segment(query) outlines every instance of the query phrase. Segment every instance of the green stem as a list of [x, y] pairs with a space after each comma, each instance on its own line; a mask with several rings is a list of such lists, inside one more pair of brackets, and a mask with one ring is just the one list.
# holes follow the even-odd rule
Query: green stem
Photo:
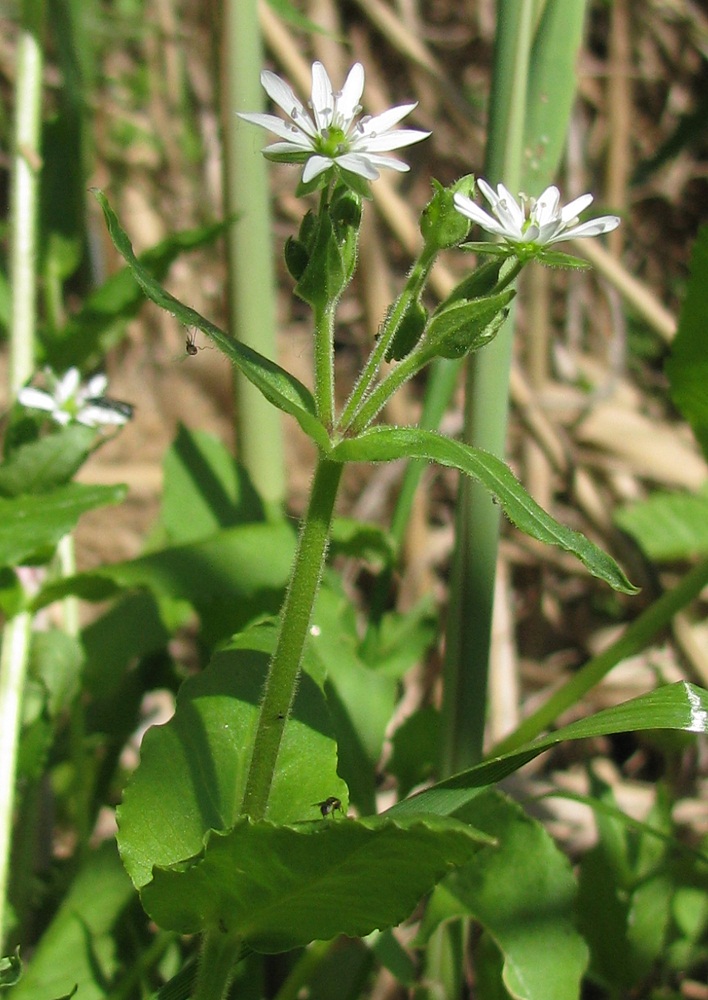
[[[420, 256], [411, 269], [404, 287], [383, 326], [375, 346], [367, 362], [358, 378], [341, 416], [338, 427], [341, 432], [346, 431], [358, 417], [360, 405], [367, 395], [399, 326], [410, 304], [417, 299], [422, 290], [435, 258], [437, 251], [433, 246], [425, 246], [421, 252]], [[361, 427], [361, 421], [356, 421]]]
[[645, 650], [658, 633], [668, 625], [673, 617], [699, 595], [708, 582], [708, 560], [705, 560], [685, 575], [683, 579], [660, 597], [629, 625], [621, 637], [607, 649], [590, 660], [559, 689], [535, 712], [524, 720], [516, 730], [493, 748], [489, 756], [496, 756], [510, 752], [538, 736], [565, 711], [576, 704], [620, 662]]
[[239, 956], [239, 940], [216, 929], [206, 931], [202, 941], [199, 964], [194, 989], [191, 995], [192, 1000], [224, 1000], [233, 976], [234, 968]]
[[2, 649], [0, 656], [0, 954], [5, 939], [7, 914], [6, 910], [15, 795], [17, 753], [20, 735], [22, 700], [31, 639], [31, 615], [27, 612], [21, 612], [6, 623], [3, 630]]
[[[41, 97], [43, 58], [41, 42], [44, 13], [44, 0], [23, 0], [21, 26], [17, 42], [17, 73], [10, 223], [11, 247], [10, 263], [12, 288], [9, 374], [10, 392], [13, 397], [33, 373], [35, 361], [37, 224], [39, 200]], [[6, 933], [6, 912], [18, 744], [20, 736], [22, 700], [28, 663], [31, 637], [31, 616], [24, 610], [4, 624], [0, 657], [0, 950]]]
[[11, 203], [11, 252], [10, 261], [12, 296], [12, 315], [10, 335], [10, 389], [13, 396], [32, 374], [35, 365], [34, 348], [36, 309], [37, 226], [41, 161], [40, 144], [41, 122], [41, 93], [43, 58], [41, 39], [44, 10], [43, 0], [25, 0], [22, 10], [22, 25], [17, 43], [17, 80]]
[[320, 420], [329, 431], [334, 425], [335, 402], [334, 397], [334, 332], [335, 304], [329, 304], [326, 308], [315, 310], [315, 396], [318, 416]]
[[241, 812], [258, 821], [265, 816], [271, 786], [286, 722], [292, 707], [298, 680], [304, 645], [307, 637], [312, 611], [324, 564], [335, 500], [343, 466], [320, 456], [313, 481], [308, 509], [302, 525], [290, 583], [281, 614], [281, 624], [276, 649], [268, 671]]
[[397, 364], [386, 376], [382, 381], [378, 383], [366, 398], [360, 407], [350, 425], [350, 431], [354, 434], [361, 432], [376, 416], [400, 387], [417, 373], [431, 360], [431, 356], [422, 343], [419, 348], [415, 349]]

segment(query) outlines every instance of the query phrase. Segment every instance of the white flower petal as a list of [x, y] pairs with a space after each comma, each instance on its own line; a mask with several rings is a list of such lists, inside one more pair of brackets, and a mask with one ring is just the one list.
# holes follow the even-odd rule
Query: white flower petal
[[526, 220], [524, 210], [503, 184], [499, 183], [497, 193], [496, 202], [493, 206], [493, 210], [502, 225], [515, 239], [523, 239], [523, 227]]
[[64, 426], [68, 425], [72, 419], [72, 415], [66, 411], [61, 409], [57, 409], [52, 412], [51, 416], [54, 420], [61, 425]]
[[360, 151], [364, 150], [379, 151], [392, 150], [406, 146], [428, 137], [431, 133], [409, 129], [402, 129], [377, 135], [356, 139], [352, 142], [352, 148]]
[[575, 199], [563, 208], [561, 212], [561, 217], [565, 225], [573, 222], [592, 202], [593, 198], [592, 194], [585, 194]]
[[265, 69], [260, 76], [261, 84], [270, 98], [290, 117], [295, 117], [301, 114], [307, 116], [305, 109], [289, 85], [274, 73]]
[[48, 392], [31, 387], [26, 387], [19, 390], [17, 398], [19, 403], [27, 408], [38, 409], [51, 412], [56, 408], [56, 403], [53, 397]]
[[366, 157], [374, 166], [388, 169], [392, 169], [401, 172], [406, 172], [410, 170], [410, 165], [393, 157], [383, 156], [373, 153], [366, 153]]
[[86, 426], [93, 427], [104, 425], [121, 426], [127, 422], [127, 416], [110, 407], [98, 406], [84, 406], [77, 414], [75, 418], [76, 421]]
[[265, 154], [273, 153], [278, 154], [292, 154], [292, 162], [299, 162], [306, 158], [307, 154], [313, 152], [313, 148], [311, 142], [303, 140], [298, 141], [286, 142], [276, 142], [263, 147], [262, 152]]
[[[365, 153], [350, 152], [337, 157], [337, 163], [341, 168], [363, 177], [369, 180], [374, 180], [379, 177], [379, 173], [374, 164], [377, 157], [368, 155]], [[379, 157], [378, 159], [388, 163], [388, 158]]]
[[356, 130], [366, 135], [378, 135], [391, 129], [417, 106], [417, 102], [409, 104], [403, 105], [392, 108], [375, 116], [362, 119]]
[[564, 230], [549, 242], [557, 242], [570, 239], [590, 237], [600, 235], [612, 231], [618, 227], [621, 221], [619, 217], [613, 216], [603, 216]]
[[359, 63], [355, 63], [350, 70], [342, 87], [341, 93], [337, 96], [336, 107], [338, 115], [347, 126], [358, 112], [365, 82], [365, 75], [363, 66]]
[[312, 68], [312, 84], [311, 101], [314, 120], [317, 129], [320, 133], [331, 124], [334, 110], [334, 96], [331, 82], [326, 70], [322, 63], [315, 61]]
[[302, 141], [305, 134], [303, 130], [289, 122], [287, 122], [276, 116], [265, 114], [238, 114], [242, 119], [265, 128], [280, 137], [289, 141]]
[[85, 387], [77, 393], [78, 398], [82, 400], [84, 399], [100, 397], [104, 395], [108, 384], [108, 379], [104, 373], [100, 373], [91, 377]]
[[536, 201], [531, 212], [531, 218], [541, 229], [551, 222], [560, 221], [559, 209], [560, 201], [560, 193], [556, 186], [549, 186]]
[[80, 384], [80, 374], [78, 368], [70, 367], [57, 383], [55, 391], [55, 399], [60, 405], [73, 398]]
[[478, 224], [487, 231], [499, 235], [503, 236], [505, 232], [503, 228], [499, 222], [469, 198], [461, 193], [454, 193], [453, 198], [454, 204], [458, 211], [474, 222]]
[[332, 167], [335, 163], [332, 159], [318, 155], [313, 155], [307, 161], [303, 170], [302, 179], [303, 183], [306, 183]]

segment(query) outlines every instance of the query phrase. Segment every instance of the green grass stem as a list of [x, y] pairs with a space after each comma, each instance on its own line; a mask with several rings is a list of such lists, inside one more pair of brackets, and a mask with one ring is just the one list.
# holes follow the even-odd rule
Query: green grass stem
[[[487, 678], [500, 515], [485, 488], [465, 478], [461, 481], [456, 530], [457, 543], [453, 569], [445, 658], [443, 775], [450, 774], [473, 765], [481, 758], [486, 710]], [[518, 188], [521, 168], [526, 93], [533, 26], [534, 0], [521, 0], [516, 4], [499, 3], [485, 175], [493, 185], [502, 180], [513, 191]], [[471, 357], [467, 368], [464, 440], [475, 447], [482, 448], [500, 457], [504, 456], [508, 411], [509, 380], [514, 310], [491, 345]]]
[[[263, 60], [256, 0], [225, 0], [223, 7], [222, 72], [223, 89], [222, 102], [225, 155], [225, 200], [227, 212], [235, 218], [228, 232], [229, 268], [228, 290], [231, 333], [239, 340], [275, 361], [276, 355], [276, 302], [267, 165], [260, 151], [260, 135], [236, 117], [238, 111], [256, 112], [263, 107], [264, 97], [259, 78]], [[280, 413], [236, 370], [236, 432], [239, 457], [269, 509], [276, 514], [282, 510], [286, 492], [283, 439]]]
[[[9, 386], [12, 397], [34, 372], [35, 358], [37, 226], [39, 203], [42, 68], [43, 64], [42, 33], [44, 18], [44, 0], [25, 0], [17, 46], [17, 72], [10, 223], [11, 245], [10, 267], [12, 288], [11, 304]], [[21, 612], [4, 624], [0, 657], [0, 949], [7, 933], [7, 898], [17, 757], [21, 724], [22, 701], [29, 658], [32, 619], [29, 613]]]

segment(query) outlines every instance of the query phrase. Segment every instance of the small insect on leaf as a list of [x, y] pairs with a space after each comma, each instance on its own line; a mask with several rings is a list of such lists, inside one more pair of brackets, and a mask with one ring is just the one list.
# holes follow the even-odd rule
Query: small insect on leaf
[[339, 798], [332, 796], [320, 802], [313, 803], [313, 806], [319, 808], [320, 811], [323, 818], [333, 815], [336, 811], [340, 811], [343, 815], [344, 812], [341, 801]]

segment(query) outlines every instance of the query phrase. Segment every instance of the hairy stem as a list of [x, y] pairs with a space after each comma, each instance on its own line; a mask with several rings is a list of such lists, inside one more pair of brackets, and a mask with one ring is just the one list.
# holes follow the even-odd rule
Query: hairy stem
[[286, 722], [291, 710], [297, 686], [303, 651], [310, 623], [312, 611], [324, 564], [335, 500], [343, 466], [320, 457], [313, 481], [308, 509], [302, 525], [290, 583], [281, 614], [281, 624], [276, 649], [269, 666], [244, 796], [242, 812], [255, 820], [262, 819], [266, 813], [268, 799]]

